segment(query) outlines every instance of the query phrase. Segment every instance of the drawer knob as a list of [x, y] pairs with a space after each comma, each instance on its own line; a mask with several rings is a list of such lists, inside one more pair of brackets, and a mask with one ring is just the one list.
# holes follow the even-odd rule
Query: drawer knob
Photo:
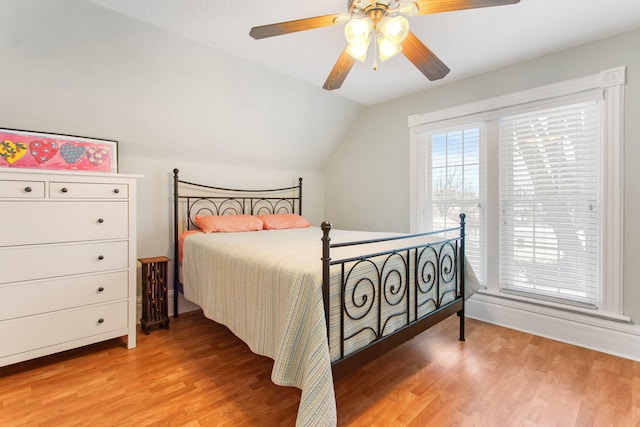
[[101, 256], [98, 256], [98, 260], [100, 261], [104, 260], [104, 256], [103, 255], [99, 255]]
[[99, 218], [98, 221], [98, 223], [102, 224], [103, 222], [104, 224], [104, 219], [103, 218]]
[[116, 194], [118, 194], [120, 191], [117, 187], [113, 192]]
[[103, 318], [99, 318], [101, 319], [98, 319], [98, 324], [100, 324], [104, 323], [104, 319]]
[[25, 187], [24, 191], [27, 193], [33, 192], [32, 191], [32, 187], [26, 186], [28, 187]]
[[61, 190], [62, 193], [67, 193], [68, 191], [69, 190], [65, 187], [64, 186]]
[[100, 293], [104, 291], [104, 287], [99, 287], [98, 290], [99, 294]]

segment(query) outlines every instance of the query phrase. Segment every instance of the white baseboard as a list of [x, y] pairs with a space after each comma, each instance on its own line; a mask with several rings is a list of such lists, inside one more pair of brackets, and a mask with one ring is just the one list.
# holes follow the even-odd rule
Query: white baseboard
[[[559, 341], [640, 362], [640, 326], [632, 324], [602, 319], [524, 303], [479, 293], [467, 300], [465, 308], [466, 316], [475, 319]], [[180, 294], [179, 299], [179, 314], [201, 309], [197, 305], [185, 299]], [[142, 299], [138, 296], [137, 319], [138, 323], [141, 316]], [[168, 296], [170, 315], [173, 315], [173, 293]]]
[[475, 319], [540, 336], [640, 362], [640, 326], [633, 324], [604, 319], [521, 302], [486, 294], [477, 293], [466, 302], [465, 310], [466, 316]]

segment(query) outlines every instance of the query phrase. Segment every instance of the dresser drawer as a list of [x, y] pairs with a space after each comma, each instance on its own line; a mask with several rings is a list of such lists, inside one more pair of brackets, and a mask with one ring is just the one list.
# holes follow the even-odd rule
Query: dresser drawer
[[31, 181], [9, 180], [0, 180], [0, 199], [5, 198], [18, 198], [23, 199], [44, 198], [45, 194], [45, 185], [44, 181]]
[[0, 221], [3, 225], [3, 229], [0, 235], [0, 246], [53, 243], [110, 239], [122, 239], [128, 237], [128, 201], [95, 202], [65, 201], [8, 201], [0, 203]]
[[128, 199], [128, 184], [96, 183], [68, 182], [50, 182], [49, 187], [50, 196], [52, 199], [63, 198], [67, 199], [84, 198], [98, 199], [102, 198], [113, 199]]
[[0, 321], [0, 337], [2, 337], [2, 344], [0, 348], [0, 358], [16, 354], [105, 333], [127, 328], [127, 313], [128, 305], [126, 301], [122, 301], [109, 304], [98, 305], [9, 320]]
[[64, 276], [124, 269], [129, 268], [128, 261], [129, 257], [127, 241], [58, 245], [9, 247], [0, 248], [0, 283], [5, 283], [59, 277]]
[[125, 299], [128, 297], [128, 271], [118, 272], [87, 276], [67, 277], [59, 279], [15, 284], [0, 286], [0, 320], [4, 320], [81, 306]]

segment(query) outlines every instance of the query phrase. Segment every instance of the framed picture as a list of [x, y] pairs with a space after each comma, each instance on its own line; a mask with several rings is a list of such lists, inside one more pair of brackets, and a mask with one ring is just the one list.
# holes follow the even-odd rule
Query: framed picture
[[57, 170], [70, 170], [94, 172], [117, 173], [117, 141], [103, 140], [84, 137], [8, 129], [0, 128], [0, 167]]

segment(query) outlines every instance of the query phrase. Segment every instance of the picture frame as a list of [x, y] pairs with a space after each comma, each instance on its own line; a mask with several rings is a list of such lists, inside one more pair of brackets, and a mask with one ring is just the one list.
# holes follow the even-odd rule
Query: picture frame
[[4, 128], [0, 128], [0, 168], [23, 168], [72, 171], [118, 173], [118, 150], [117, 141], [70, 135]]

